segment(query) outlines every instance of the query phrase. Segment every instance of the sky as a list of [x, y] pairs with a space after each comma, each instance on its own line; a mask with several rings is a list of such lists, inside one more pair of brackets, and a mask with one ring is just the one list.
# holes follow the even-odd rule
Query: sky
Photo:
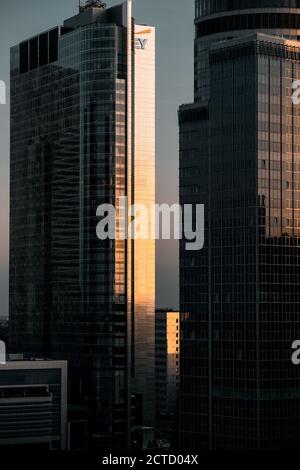
[[[156, 195], [157, 203], [178, 203], [178, 167], [179, 163], [178, 142], [178, 127], [177, 112], [179, 105], [193, 101], [193, 70], [194, 0], [133, 0], [133, 14], [137, 23], [153, 25], [157, 28], [157, 137], [156, 160]], [[0, 105], [0, 317], [8, 314], [9, 204], [9, 48], [23, 40], [55, 26], [62, 24], [63, 20], [76, 14], [78, 10], [78, 0], [9, 0], [9, 2], [1, 2], [0, 11], [0, 79], [7, 83], [7, 105]], [[174, 241], [159, 241], [157, 245], [156, 266], [157, 306], [177, 309], [179, 300], [178, 283], [178, 243]], [[106, 0], [108, 7], [120, 3], [120, 0]]]

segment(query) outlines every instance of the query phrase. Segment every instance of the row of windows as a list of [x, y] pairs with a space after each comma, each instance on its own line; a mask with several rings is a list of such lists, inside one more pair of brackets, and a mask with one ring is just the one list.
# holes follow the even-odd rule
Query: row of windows
[[300, 14], [290, 14], [282, 13], [278, 14], [272, 13], [262, 13], [258, 14], [254, 14], [249, 14], [229, 16], [220, 17], [213, 19], [201, 22], [196, 25], [196, 33], [197, 37], [207, 36], [205, 35], [215, 34], [223, 32], [252, 29], [300, 29]]

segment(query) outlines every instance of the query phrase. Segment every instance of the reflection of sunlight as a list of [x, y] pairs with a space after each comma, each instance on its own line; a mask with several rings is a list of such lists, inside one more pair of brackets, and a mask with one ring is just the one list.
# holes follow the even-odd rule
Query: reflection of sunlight
[[167, 317], [167, 339], [168, 355], [174, 355], [178, 354], [179, 348], [180, 335], [179, 320], [179, 312], [168, 312]]

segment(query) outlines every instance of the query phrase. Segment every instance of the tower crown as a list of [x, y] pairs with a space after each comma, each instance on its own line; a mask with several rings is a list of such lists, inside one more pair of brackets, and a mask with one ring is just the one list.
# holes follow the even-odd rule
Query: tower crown
[[200, 18], [214, 14], [223, 13], [235, 10], [256, 9], [258, 10], [264, 8], [272, 9], [275, 8], [291, 9], [300, 8], [300, 0], [213, 0], [195, 0], [196, 10], [196, 18]]

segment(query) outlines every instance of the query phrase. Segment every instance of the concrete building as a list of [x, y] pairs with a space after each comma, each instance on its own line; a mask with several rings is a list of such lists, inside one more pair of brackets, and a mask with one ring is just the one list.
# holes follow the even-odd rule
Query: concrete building
[[67, 446], [67, 363], [63, 361], [44, 361], [10, 361], [5, 364], [0, 364], [0, 448], [8, 448], [23, 447], [35, 449], [48, 449], [65, 450]]

